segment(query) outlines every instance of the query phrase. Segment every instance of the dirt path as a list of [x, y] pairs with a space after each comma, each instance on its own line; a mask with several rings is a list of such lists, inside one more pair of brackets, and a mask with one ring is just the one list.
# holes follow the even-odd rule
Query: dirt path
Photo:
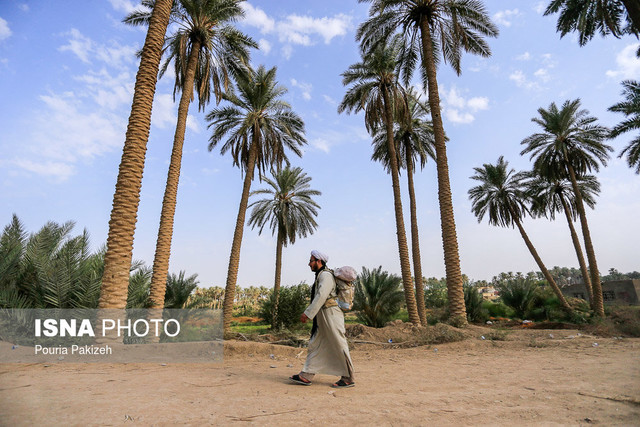
[[357, 374], [357, 387], [337, 391], [329, 387], [334, 378], [320, 375], [311, 387], [291, 385], [286, 378], [301, 369], [306, 350], [248, 342], [226, 342], [224, 364], [198, 365], [112, 364], [0, 365], [0, 424], [5, 425], [176, 425], [287, 425], [339, 423], [380, 426], [395, 425], [640, 425], [640, 339], [597, 339], [587, 336], [575, 336], [575, 331], [536, 331], [536, 335], [508, 341], [468, 340], [456, 343], [403, 349], [384, 349], [380, 346], [355, 344], [352, 353]]

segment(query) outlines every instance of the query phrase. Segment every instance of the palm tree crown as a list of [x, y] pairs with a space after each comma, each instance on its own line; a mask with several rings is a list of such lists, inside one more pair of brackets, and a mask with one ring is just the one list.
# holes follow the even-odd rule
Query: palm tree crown
[[[161, 78], [173, 61], [175, 74], [174, 99], [177, 93], [189, 89], [185, 88], [188, 61], [193, 50], [197, 50], [197, 63], [194, 79], [194, 87], [198, 95], [199, 107], [202, 111], [209, 102], [212, 91], [218, 103], [221, 99], [223, 92], [228, 89], [231, 82], [230, 77], [240, 72], [242, 65], [249, 62], [249, 48], [257, 48], [257, 44], [250, 38], [229, 24], [244, 16], [244, 12], [240, 4], [243, 0], [178, 0], [173, 3], [170, 21], [176, 31], [166, 38], [164, 51], [168, 53], [159, 73]], [[148, 25], [150, 12], [143, 10], [131, 12], [123, 22], [133, 25]], [[143, 0], [141, 5], [151, 9], [155, 3], [155, 0]]]
[[552, 102], [548, 109], [538, 108], [539, 117], [535, 117], [531, 120], [542, 127], [543, 132], [534, 134], [524, 139], [521, 143], [527, 147], [521, 151], [521, 155], [531, 153], [531, 159], [535, 158], [534, 169], [542, 175], [557, 178], [563, 178], [568, 176], [568, 168], [572, 167], [576, 174], [580, 175], [599, 170], [599, 163], [605, 165], [609, 157], [608, 153], [614, 149], [604, 143], [609, 134], [608, 128], [595, 124], [597, 119], [588, 115], [588, 111], [581, 108], [580, 98], [572, 101], [566, 100], [560, 109]]
[[267, 223], [273, 234], [282, 233], [282, 244], [286, 247], [289, 243], [294, 244], [297, 237], [306, 237], [314, 232], [317, 226], [315, 218], [318, 214], [319, 205], [313, 200], [313, 196], [320, 196], [321, 192], [310, 188], [311, 178], [306, 175], [300, 167], [292, 168], [287, 167], [276, 173], [273, 180], [265, 177], [263, 179], [271, 188], [262, 189], [252, 192], [251, 195], [265, 194], [269, 197], [252, 203], [249, 207], [253, 207], [249, 222], [252, 227], [258, 226], [260, 235]]
[[351, 65], [343, 74], [343, 85], [350, 86], [338, 108], [338, 112], [358, 112], [364, 109], [365, 115], [365, 124], [367, 131], [373, 133], [385, 124], [385, 106], [384, 99], [386, 91], [388, 96], [393, 119], [403, 118], [406, 111], [406, 93], [398, 81], [399, 67], [403, 62], [401, 47], [399, 38], [394, 38], [388, 46], [379, 46], [373, 51], [368, 54], [362, 53], [362, 61]]
[[[428, 119], [429, 111], [429, 106], [419, 99], [419, 95], [413, 90], [409, 90], [407, 94], [408, 98], [406, 117], [396, 124], [394, 139], [397, 143], [396, 148], [399, 168], [414, 170], [416, 165], [425, 166], [428, 158], [435, 160], [435, 154], [433, 128], [432, 122]], [[388, 172], [390, 169], [386, 132], [383, 128], [378, 128], [374, 135], [373, 143], [374, 151], [372, 155], [372, 160], [381, 162]]]
[[231, 153], [234, 165], [239, 167], [246, 172], [248, 167], [249, 153], [252, 143], [256, 143], [257, 156], [255, 165], [261, 174], [269, 168], [288, 162], [285, 147], [297, 155], [302, 156], [301, 146], [307, 143], [304, 134], [304, 123], [300, 117], [292, 111], [290, 105], [280, 98], [288, 91], [275, 80], [276, 67], [267, 70], [261, 65], [256, 71], [248, 70], [246, 74], [240, 74], [237, 79], [236, 90], [222, 95], [231, 105], [213, 109], [206, 117], [209, 122], [208, 128], [213, 128], [209, 146], [210, 152], [228, 134], [228, 138], [221, 148], [221, 154]]
[[[611, 137], [614, 138], [624, 133], [636, 130], [640, 130], [640, 82], [631, 80], [622, 81], [623, 89], [622, 93], [626, 100], [609, 107], [609, 111], [623, 113], [627, 118], [615, 126], [611, 132]], [[627, 162], [630, 167], [636, 167], [635, 172], [640, 175], [640, 133], [622, 151], [619, 156], [620, 157], [627, 153]]]
[[469, 197], [472, 202], [472, 210], [479, 222], [487, 215], [490, 224], [503, 227], [512, 226], [530, 212], [527, 206], [528, 197], [523, 187], [528, 175], [524, 172], [516, 173], [514, 169], [508, 170], [508, 164], [501, 155], [495, 165], [485, 163], [482, 168], [474, 168], [475, 173], [471, 178], [481, 183], [468, 191]]
[[[557, 180], [551, 180], [542, 177], [533, 176], [531, 180], [526, 183], [527, 187], [527, 192], [531, 198], [532, 205], [531, 209], [531, 213], [536, 216], [545, 216], [554, 221], [556, 213], [564, 212], [563, 199], [570, 208], [569, 214], [573, 221], [577, 218], [577, 211], [575, 197], [573, 191], [571, 182], [567, 179]], [[596, 203], [596, 198], [600, 191], [600, 184], [595, 176], [591, 175], [586, 175], [578, 178], [578, 184], [584, 203], [593, 209]]]
[[597, 32], [604, 36], [611, 34], [619, 39], [624, 34], [637, 34], [640, 29], [639, 18], [640, 8], [635, 0], [636, 6], [630, 8], [625, 5], [631, 5], [635, 1], [623, 0], [551, 0], [544, 13], [545, 16], [560, 12], [556, 28], [562, 37], [571, 32], [577, 31], [579, 36], [579, 45], [584, 46]]
[[[436, 64], [442, 59], [451, 65], [457, 74], [461, 73], [461, 56], [463, 51], [486, 57], [491, 55], [490, 49], [483, 36], [494, 37], [498, 36], [498, 28], [492, 23], [482, 2], [474, 0], [446, 0], [442, 1], [426, 0], [359, 0], [360, 3], [372, 3], [369, 13], [370, 18], [358, 28], [356, 38], [361, 41], [363, 49], [367, 50], [385, 40], [398, 29], [404, 36], [407, 61], [403, 65], [403, 75], [405, 82], [409, 81], [411, 72], [417, 64], [419, 56], [425, 54], [421, 46], [420, 27], [425, 23], [430, 27], [434, 60]], [[427, 81], [426, 70], [422, 66], [424, 87]]]

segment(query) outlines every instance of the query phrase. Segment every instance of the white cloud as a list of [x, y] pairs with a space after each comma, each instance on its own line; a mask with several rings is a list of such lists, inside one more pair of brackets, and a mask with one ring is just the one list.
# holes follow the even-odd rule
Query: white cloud
[[270, 42], [268, 40], [264, 39], [260, 39], [258, 43], [259, 47], [259, 50], [265, 54], [266, 56], [271, 50], [272, 46]]
[[533, 75], [541, 81], [545, 83], [549, 81], [551, 77], [550, 76], [548, 70], [544, 68], [542, 68], [537, 70]]
[[532, 83], [528, 81], [524, 73], [520, 70], [516, 70], [516, 71], [512, 73], [509, 77], [509, 79], [515, 82], [518, 87], [529, 87]]
[[73, 91], [62, 94], [51, 94], [39, 96], [45, 108], [34, 115], [30, 132], [23, 145], [23, 153], [18, 155], [12, 162], [18, 167], [30, 172], [64, 181], [74, 174], [76, 164], [87, 162], [122, 145], [126, 122], [117, 113], [104, 109], [90, 109]]
[[527, 61], [531, 59], [531, 54], [528, 52], [526, 52], [516, 57], [516, 60], [523, 61]]
[[546, 5], [545, 2], [541, 1], [540, 1], [534, 5], [533, 10], [537, 13], [541, 15], [543, 14], [546, 9]]
[[76, 55], [81, 61], [86, 63], [90, 63], [89, 56], [91, 52], [93, 44], [92, 40], [84, 36], [77, 29], [73, 29], [64, 35], [70, 35], [70, 38], [67, 45], [62, 46], [58, 49], [61, 51], [70, 51]]
[[67, 44], [59, 47], [59, 51], [69, 51], [76, 55], [83, 63], [90, 63], [94, 60], [104, 63], [111, 67], [123, 67], [137, 62], [138, 60], [136, 56], [137, 48], [133, 46], [122, 46], [115, 42], [111, 42], [109, 46], [96, 43], [76, 29], [73, 29], [64, 35], [69, 37]]
[[330, 151], [330, 145], [328, 141], [322, 138], [317, 138], [310, 142], [311, 146], [328, 154]]
[[24, 12], [29, 12], [30, 9], [28, 4], [24, 3], [18, 5], [19, 9], [23, 11]]
[[248, 25], [259, 28], [263, 34], [271, 33], [275, 28], [275, 21], [271, 18], [268, 17], [266, 13], [262, 10], [258, 8], [253, 6], [247, 2], [242, 2], [240, 6], [244, 9], [245, 15], [243, 22]]
[[13, 163], [20, 168], [33, 173], [40, 175], [51, 177], [58, 181], [65, 181], [74, 174], [74, 169], [70, 164], [62, 162], [45, 161], [37, 162], [26, 159], [16, 159]]
[[608, 70], [605, 74], [609, 77], [619, 79], [637, 79], [640, 74], [640, 58], [636, 57], [636, 53], [640, 45], [637, 43], [626, 46], [616, 57], [617, 70]]
[[[281, 52], [288, 60], [293, 52], [293, 45], [311, 46], [317, 43], [319, 38], [326, 44], [330, 44], [335, 37], [344, 36], [352, 26], [352, 17], [344, 14], [338, 14], [331, 17], [324, 17], [318, 18], [291, 14], [280, 20], [276, 20], [270, 17], [261, 9], [252, 5], [243, 1], [242, 6], [245, 12], [244, 24], [258, 28], [262, 34], [276, 34], [279, 42], [284, 44]], [[266, 44], [270, 52], [271, 46], [268, 41], [264, 39], [260, 41], [260, 45]]]
[[460, 113], [458, 110], [446, 108], [446, 116], [448, 120], [454, 123], [463, 124], [468, 124], [474, 122], [474, 116], [469, 113]]
[[335, 106], [336, 105], [338, 104], [336, 100], [331, 97], [327, 95], [323, 95], [323, 99], [328, 103]]
[[478, 111], [487, 110], [489, 107], [489, 99], [485, 97], [476, 97], [469, 99], [467, 102], [468, 107], [474, 112]]
[[306, 100], [310, 100], [311, 98], [311, 92], [313, 88], [312, 84], [301, 82], [299, 82], [295, 79], [291, 79], [291, 85], [300, 89], [301, 89], [303, 98]]
[[345, 35], [348, 29], [351, 25], [351, 17], [343, 14], [339, 14], [331, 18], [324, 17], [322, 18], [314, 18], [306, 16], [290, 15], [283, 21], [278, 22], [277, 27], [280, 40], [290, 42], [294, 44], [301, 44], [307, 46], [313, 44], [311, 40], [311, 35], [320, 35], [324, 40], [325, 44], [329, 44], [334, 37]]
[[468, 124], [474, 121], [475, 117], [473, 113], [489, 109], [489, 99], [485, 97], [473, 97], [467, 100], [463, 95], [459, 93], [458, 89], [454, 86], [449, 91], [443, 91], [442, 95], [443, 107], [444, 113], [448, 120], [454, 123], [463, 124]]
[[12, 35], [12, 33], [10, 29], [7, 21], [0, 17], [0, 41], [6, 39]]
[[500, 11], [493, 15], [493, 19], [497, 24], [509, 27], [512, 25], [512, 19], [517, 17], [521, 15], [518, 9], [514, 9], [512, 10], [508, 10]]
[[136, 10], [137, 1], [134, 5], [130, 0], [109, 0], [109, 1], [114, 9], [127, 15]]
[[282, 47], [281, 52], [285, 59], [289, 60], [293, 52], [293, 49], [291, 45], [286, 45]]
[[157, 126], [161, 129], [165, 129], [173, 125], [174, 127], [177, 120], [176, 111], [176, 107], [171, 94], [155, 94], [152, 110], [152, 117], [151, 121], [153, 125]]

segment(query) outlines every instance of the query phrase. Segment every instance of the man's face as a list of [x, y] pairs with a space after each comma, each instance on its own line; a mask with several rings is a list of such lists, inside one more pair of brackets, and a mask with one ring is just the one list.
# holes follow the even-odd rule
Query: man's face
[[310, 259], [309, 264], [308, 264], [311, 270], [311, 271], [316, 272], [321, 269], [321, 262], [312, 256]]

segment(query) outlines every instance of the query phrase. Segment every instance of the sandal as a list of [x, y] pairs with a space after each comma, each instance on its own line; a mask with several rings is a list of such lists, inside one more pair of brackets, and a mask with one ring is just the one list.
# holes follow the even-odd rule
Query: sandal
[[333, 384], [332, 385], [331, 387], [336, 388], [345, 388], [354, 387], [355, 385], [356, 384], [352, 382], [350, 383], [347, 382], [342, 379], [340, 379], [340, 380]]
[[302, 385], [309, 386], [313, 383], [311, 381], [299, 376], [300, 375], [296, 374], [288, 378], [293, 382]]

